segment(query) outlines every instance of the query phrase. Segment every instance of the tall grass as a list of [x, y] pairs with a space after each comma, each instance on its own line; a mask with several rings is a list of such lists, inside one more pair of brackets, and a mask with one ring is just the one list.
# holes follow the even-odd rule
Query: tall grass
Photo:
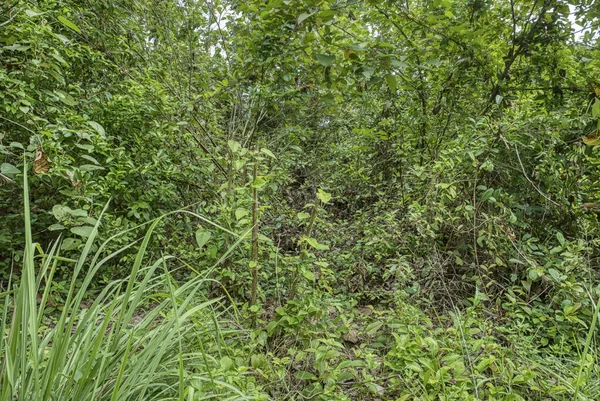
[[241, 400], [250, 398], [228, 383], [216, 370], [219, 355], [210, 355], [205, 351], [223, 340], [223, 317], [218, 299], [209, 300], [204, 298], [201, 290], [208, 279], [200, 276], [179, 286], [168, 272], [166, 255], [148, 266], [144, 262], [151, 236], [160, 219], [151, 224], [139, 247], [128, 278], [109, 283], [88, 307], [83, 301], [86, 291], [101, 267], [123, 251], [135, 245], [131, 244], [103, 258], [104, 243], [95, 254], [91, 253], [101, 220], [95, 226], [75, 264], [64, 306], [52, 327], [48, 327], [45, 313], [53, 277], [61, 258], [57, 242], [39, 261], [34, 258], [34, 243], [31, 235], [28, 187], [26, 175], [24, 181], [24, 219], [26, 234], [25, 250], [19, 285], [15, 290], [0, 294], [3, 304], [0, 326], [0, 400], [78, 400], [104, 400], [108, 401], [135, 400]]

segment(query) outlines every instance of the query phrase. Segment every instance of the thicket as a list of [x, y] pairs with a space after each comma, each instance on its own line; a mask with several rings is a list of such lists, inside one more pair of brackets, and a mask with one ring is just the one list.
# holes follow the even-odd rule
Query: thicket
[[403, 2], [338, 0], [205, 1], [181, 0], [17, 0], [0, 2], [0, 344], [0, 395], [3, 400], [265, 399], [280, 400], [599, 400], [598, 344], [600, 197], [600, 76], [599, 3], [587, 0], [408, 0]]

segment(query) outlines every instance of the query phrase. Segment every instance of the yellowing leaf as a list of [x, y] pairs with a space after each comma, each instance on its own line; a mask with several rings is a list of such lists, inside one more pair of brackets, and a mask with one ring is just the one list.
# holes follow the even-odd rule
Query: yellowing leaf
[[357, 59], [358, 57], [357, 52], [351, 49], [346, 49], [344, 53], [344, 57], [348, 60], [353, 59]]
[[582, 138], [583, 142], [587, 145], [592, 146], [600, 145], [600, 136], [598, 132], [599, 131], [594, 131], [587, 136], [582, 136]]

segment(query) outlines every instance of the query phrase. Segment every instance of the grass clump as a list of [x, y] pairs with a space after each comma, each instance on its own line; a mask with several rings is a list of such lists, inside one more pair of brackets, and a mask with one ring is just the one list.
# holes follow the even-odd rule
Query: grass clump
[[7, 400], [203, 400], [207, 399], [230, 400], [255, 399], [243, 393], [244, 377], [224, 372], [218, 361], [226, 355], [225, 338], [240, 334], [227, 328], [227, 309], [219, 299], [206, 299], [201, 290], [208, 280], [200, 275], [179, 286], [166, 267], [170, 257], [164, 256], [149, 265], [144, 262], [150, 239], [160, 218], [152, 223], [140, 244], [128, 278], [111, 282], [89, 303], [83, 298], [100, 268], [120, 253], [134, 245], [130, 244], [102, 258], [104, 243], [93, 255], [91, 249], [98, 232], [100, 221], [93, 229], [74, 266], [69, 288], [62, 310], [51, 324], [45, 312], [53, 276], [61, 260], [57, 242], [38, 262], [32, 237], [27, 182], [25, 177], [24, 212], [26, 236], [25, 251], [19, 284], [3, 293], [0, 352], [0, 400]]

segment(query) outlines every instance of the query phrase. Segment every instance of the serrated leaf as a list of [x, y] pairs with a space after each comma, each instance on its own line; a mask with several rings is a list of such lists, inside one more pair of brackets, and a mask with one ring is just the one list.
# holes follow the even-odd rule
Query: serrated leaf
[[63, 16], [58, 16], [57, 19], [65, 26], [77, 32], [77, 33], [81, 33], [81, 31], [79, 27], [71, 21], [66, 18]]

